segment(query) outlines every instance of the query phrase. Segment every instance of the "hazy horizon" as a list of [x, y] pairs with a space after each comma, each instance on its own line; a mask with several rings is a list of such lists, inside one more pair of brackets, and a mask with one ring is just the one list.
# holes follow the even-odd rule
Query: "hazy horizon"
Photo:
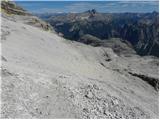
[[95, 9], [99, 12], [106, 13], [122, 13], [126, 12], [137, 13], [144, 13], [156, 11], [159, 12], [159, 2], [157, 1], [16, 1], [17, 4], [21, 6], [25, 9], [32, 13], [70, 13], [77, 13], [86, 11], [90, 9]]

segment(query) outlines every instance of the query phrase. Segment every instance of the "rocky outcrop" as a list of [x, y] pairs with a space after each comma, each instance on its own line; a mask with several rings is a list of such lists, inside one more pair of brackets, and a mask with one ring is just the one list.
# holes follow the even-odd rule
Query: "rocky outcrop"
[[32, 25], [36, 27], [38, 27], [46, 31], [53, 31], [53, 29], [51, 25], [44, 21], [43, 21], [37, 17], [32, 15], [22, 8], [16, 4], [12, 1], [2, 1], [1, 4], [2, 13], [4, 13], [1, 15], [5, 14], [10, 16], [11, 14], [13, 18], [15, 14], [16, 15], [18, 15], [22, 16], [18, 18], [23, 19], [23, 23], [24, 22], [27, 24]]
[[52, 31], [54, 31], [51, 25], [48, 23], [44, 21], [43, 21], [40, 19], [34, 16], [29, 17], [28, 15], [26, 23], [33, 26], [38, 27], [46, 31], [54, 32]]
[[158, 91], [159, 89], [159, 79], [157, 78], [150, 77], [146, 75], [140, 74], [129, 72], [129, 74], [134, 75], [132, 76], [138, 77], [143, 80], [147, 82], [152, 86]]
[[102, 43], [102, 41], [98, 38], [94, 36], [87, 34], [85, 35], [84, 35], [81, 37], [80, 38], [78, 41], [83, 43], [91, 45], [97, 47], [95, 46], [100, 46]]
[[113, 51], [119, 55], [120, 55], [124, 54], [122, 55], [136, 54], [136, 53], [131, 44], [128, 42], [119, 38], [113, 38], [106, 40], [102, 40], [94, 36], [87, 34], [79, 38], [78, 42], [80, 42], [84, 43], [88, 45], [91, 45], [95, 47], [101, 46], [105, 47], [112, 48]]
[[17, 5], [13, 2], [5, 0], [6, 1], [2, 0], [1, 3], [1, 9], [8, 14], [22, 15], [29, 15], [31, 14], [27, 13], [28, 12], [24, 10], [24, 9]]

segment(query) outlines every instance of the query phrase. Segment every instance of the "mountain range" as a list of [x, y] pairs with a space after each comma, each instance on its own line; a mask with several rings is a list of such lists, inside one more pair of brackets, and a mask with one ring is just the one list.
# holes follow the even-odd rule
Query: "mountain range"
[[[38, 16], [48, 22], [54, 27], [55, 31], [63, 35], [65, 38], [81, 42], [85, 43], [95, 42], [93, 43], [97, 46], [103, 46], [108, 43], [107, 41], [112, 38], [118, 38], [131, 44], [132, 48], [136, 51], [137, 54], [144, 56], [144, 55], [148, 55], [159, 56], [159, 21], [159, 13], [154, 11], [155, 12], [149, 13], [99, 13], [94, 9], [81, 13], [72, 13], [50, 14], [39, 14]], [[84, 37], [88, 34], [91, 38], [92, 35], [95, 39], [95, 37], [100, 40], [100, 44], [97, 43], [97, 41], [92, 40], [92, 42], [87, 38]], [[85, 38], [85, 42], [84, 42], [84, 38]]]

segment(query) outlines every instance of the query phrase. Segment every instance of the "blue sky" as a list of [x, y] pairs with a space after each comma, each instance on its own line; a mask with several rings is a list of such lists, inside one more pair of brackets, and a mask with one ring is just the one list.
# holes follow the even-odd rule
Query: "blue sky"
[[17, 3], [27, 10], [34, 13], [44, 13], [49, 12], [54, 13], [71, 12], [75, 13], [79, 12], [83, 12], [88, 10], [91, 9], [95, 9], [99, 12], [120, 13], [118, 12], [149, 12], [158, 11], [159, 9], [158, 1], [137, 1], [130, 0], [112, 1], [31, 1], [27, 0], [29, 1], [16, 1]]

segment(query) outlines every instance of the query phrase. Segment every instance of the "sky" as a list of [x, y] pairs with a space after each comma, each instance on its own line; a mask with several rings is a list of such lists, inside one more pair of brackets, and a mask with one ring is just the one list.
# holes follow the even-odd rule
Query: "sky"
[[87, 11], [87, 10], [91, 9], [95, 9], [99, 12], [108, 13], [114, 13], [133, 12], [137, 12], [144, 13], [148, 12], [159, 11], [159, 4], [158, 0], [156, 1], [152, 0], [138, 1], [140, 0], [135, 1], [131, 0], [123, 0], [101, 1], [81, 1], [61, 1], [63, 0], [57, 1], [41, 1], [43, 0], [35, 1], [28, 0], [28, 1], [17, 0], [16, 3], [21, 6], [25, 9], [32, 13], [66, 13], [70, 12], [74, 13]]

